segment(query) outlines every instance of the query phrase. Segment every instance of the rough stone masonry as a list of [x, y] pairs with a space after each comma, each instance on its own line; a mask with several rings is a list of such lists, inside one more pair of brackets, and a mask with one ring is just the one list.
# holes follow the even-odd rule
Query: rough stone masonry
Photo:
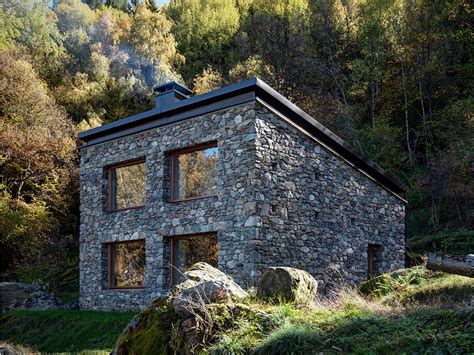
[[[376, 261], [377, 274], [390, 271], [404, 266], [404, 201], [303, 132], [256, 101], [246, 103], [86, 147], [81, 150], [80, 305], [82, 309], [113, 310], [142, 310], [156, 297], [168, 292], [170, 283], [170, 236], [215, 232], [218, 239], [218, 266], [244, 288], [256, 284], [261, 273], [269, 266], [290, 266], [306, 270], [318, 280], [321, 293], [342, 282], [354, 284], [367, 279], [367, 250], [369, 243], [380, 246]], [[219, 149], [217, 167], [217, 196], [178, 202], [169, 202], [170, 162], [168, 151], [216, 141]], [[112, 212], [107, 210], [107, 166], [144, 157], [146, 161], [146, 202], [143, 208]], [[145, 239], [146, 269], [145, 287], [141, 289], [109, 289], [107, 285], [107, 262], [106, 243]]]

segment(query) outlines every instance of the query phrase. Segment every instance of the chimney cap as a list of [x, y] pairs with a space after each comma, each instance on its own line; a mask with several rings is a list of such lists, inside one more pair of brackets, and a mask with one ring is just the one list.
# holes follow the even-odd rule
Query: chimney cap
[[153, 91], [155, 95], [160, 95], [171, 91], [175, 91], [175, 92], [184, 96], [187, 98], [192, 97], [193, 93], [190, 89], [183, 85], [174, 81], [166, 83], [153, 86]]

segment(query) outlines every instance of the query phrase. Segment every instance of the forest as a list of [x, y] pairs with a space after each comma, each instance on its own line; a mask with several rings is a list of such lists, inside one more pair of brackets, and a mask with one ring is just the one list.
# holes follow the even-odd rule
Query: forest
[[78, 132], [110, 122], [153, 107], [152, 86], [173, 80], [185, 83], [198, 95], [256, 75], [393, 175], [407, 187], [407, 236], [418, 253], [430, 248], [465, 250], [472, 248], [474, 209], [474, 138], [474, 60], [474, 4], [467, 0], [172, 0], [162, 7], [150, 0], [135, 1], [119, 0], [0, 0], [0, 247], [2, 251], [1, 279], [38, 283], [53, 291], [78, 288], [79, 233]]

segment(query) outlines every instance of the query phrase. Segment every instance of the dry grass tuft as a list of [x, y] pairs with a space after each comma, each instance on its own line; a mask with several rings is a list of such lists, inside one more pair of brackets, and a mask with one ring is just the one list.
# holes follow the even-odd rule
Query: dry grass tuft
[[10, 355], [25, 354], [40, 354], [39, 352], [31, 348], [21, 345], [0, 341], [0, 354]]

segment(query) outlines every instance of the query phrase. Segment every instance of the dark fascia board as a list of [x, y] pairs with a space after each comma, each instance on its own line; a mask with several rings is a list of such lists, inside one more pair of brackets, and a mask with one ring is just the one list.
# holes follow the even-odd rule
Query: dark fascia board
[[290, 120], [297, 126], [309, 133], [322, 143], [359, 169], [394, 193], [402, 193], [406, 191], [405, 187], [377, 165], [361, 155], [339, 137], [258, 78], [253, 78], [248, 80], [184, 100], [177, 102], [166, 110], [160, 112], [155, 109], [144, 112], [89, 130], [80, 132], [78, 138], [88, 143], [82, 148], [153, 128], [169, 124], [254, 100], [259, 99]]
[[[208, 105], [243, 93], [255, 91], [257, 81], [256, 77], [248, 80], [213, 91], [184, 100], [177, 102], [166, 110], [161, 111], [154, 109], [147, 111], [122, 119], [112, 122], [102, 126], [85, 131], [79, 133], [78, 138], [88, 143], [94, 139], [102, 136], [145, 123], [151, 120], [157, 120], [166, 117], [170, 117], [179, 113], [193, 109], [199, 106]], [[211, 108], [222, 109], [221, 105], [216, 105]]]

